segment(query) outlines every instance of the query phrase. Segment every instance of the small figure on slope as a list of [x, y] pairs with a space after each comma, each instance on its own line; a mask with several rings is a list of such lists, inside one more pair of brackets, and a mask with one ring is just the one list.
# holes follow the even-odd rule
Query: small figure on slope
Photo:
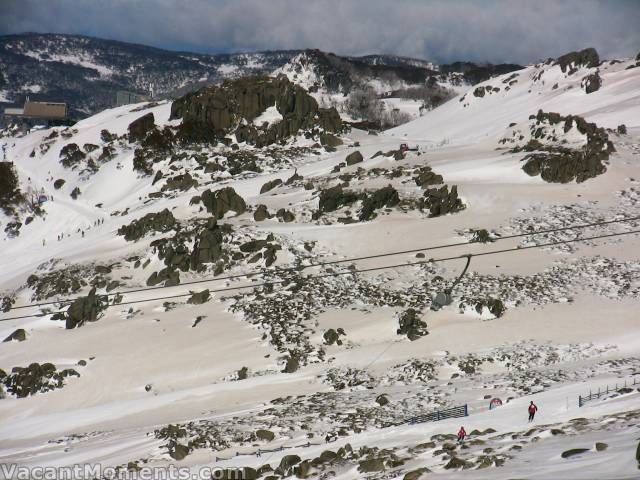
[[534, 403], [532, 400], [528, 408], [529, 418], [529, 422], [532, 422], [538, 409], [538, 408]]
[[459, 430], [457, 435], [458, 441], [458, 443], [462, 443], [467, 435], [467, 434], [463, 426], [461, 426], [460, 430]]

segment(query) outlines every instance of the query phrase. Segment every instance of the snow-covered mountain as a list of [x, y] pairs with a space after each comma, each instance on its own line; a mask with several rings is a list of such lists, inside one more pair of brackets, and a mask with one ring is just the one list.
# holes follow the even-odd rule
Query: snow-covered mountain
[[[0, 400], [0, 465], [66, 466], [88, 462], [131, 470], [177, 466], [192, 470], [245, 468], [246, 478], [423, 478], [468, 479], [637, 478], [638, 466], [639, 371], [640, 241], [638, 213], [640, 202], [640, 59], [601, 60], [595, 51], [586, 50], [484, 80], [412, 122], [378, 134], [351, 127], [317, 97], [347, 81], [317, 72], [298, 51], [273, 77], [236, 80], [196, 91], [179, 99], [107, 109], [68, 127], [2, 131], [0, 290], [0, 339], [0, 381], [6, 398]], [[416, 424], [409, 419], [465, 404], [468, 416]], [[463, 424], [470, 438], [457, 445], [454, 435]], [[531, 400], [540, 408], [533, 422], [526, 420]], [[598, 390], [608, 392], [581, 405], [578, 399]], [[620, 222], [567, 230], [558, 229], [613, 220]], [[477, 254], [457, 284], [468, 254]], [[435, 301], [451, 288], [452, 303]], [[488, 408], [492, 398], [502, 399], [502, 407]], [[577, 237], [609, 236], [576, 243]]]
[[[0, 105], [21, 104], [28, 95], [33, 100], [65, 101], [69, 104], [74, 118], [82, 118], [115, 105], [116, 91], [125, 90], [148, 95], [152, 92], [158, 98], [174, 98], [205, 85], [216, 84], [224, 80], [256, 75], [268, 75], [279, 69], [291, 70], [298, 67], [300, 56], [307, 58], [321, 74], [331, 93], [348, 94], [354, 87], [365, 83], [378, 82], [379, 91], [389, 91], [398, 85], [423, 85], [439, 68], [428, 61], [387, 55], [375, 55], [363, 57], [342, 57], [313, 50], [305, 51], [278, 51], [213, 55], [184, 52], [176, 52], [140, 45], [82, 36], [55, 34], [22, 34], [0, 36]], [[463, 69], [454, 65], [442, 67], [459, 84], [464, 82]], [[464, 70], [470, 70], [487, 73], [486, 67], [465, 64]], [[519, 66], [497, 66], [496, 73], [501, 68], [515, 69]]]

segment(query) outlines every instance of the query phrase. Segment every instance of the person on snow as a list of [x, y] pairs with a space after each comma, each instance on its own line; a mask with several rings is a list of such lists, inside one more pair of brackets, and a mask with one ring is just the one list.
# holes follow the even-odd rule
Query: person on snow
[[459, 430], [457, 435], [458, 441], [458, 443], [462, 443], [467, 435], [467, 434], [463, 426], [461, 426], [460, 430]]
[[538, 408], [534, 403], [532, 400], [528, 408], [529, 418], [529, 422], [532, 422], [534, 419], [534, 417], [538, 409]]

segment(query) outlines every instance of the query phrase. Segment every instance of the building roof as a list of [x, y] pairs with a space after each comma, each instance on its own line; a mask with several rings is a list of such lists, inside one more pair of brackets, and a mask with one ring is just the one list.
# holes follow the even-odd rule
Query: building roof
[[67, 117], [68, 110], [66, 103], [58, 102], [33, 102], [27, 100], [24, 105], [24, 108], [5, 108], [4, 113], [5, 115], [14, 116], [19, 116], [31, 118], [50, 119], [62, 119]]

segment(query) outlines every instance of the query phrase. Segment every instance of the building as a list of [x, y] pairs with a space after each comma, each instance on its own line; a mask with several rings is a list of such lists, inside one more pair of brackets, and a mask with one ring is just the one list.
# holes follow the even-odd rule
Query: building
[[27, 97], [23, 108], [5, 108], [4, 113], [5, 117], [12, 117], [35, 120], [51, 121], [68, 119], [68, 107], [66, 103], [58, 102], [33, 102]]
[[129, 104], [136, 103], [144, 102], [149, 100], [148, 96], [132, 92], [126, 91], [118, 91], [116, 95], [116, 105], [117, 107]]

